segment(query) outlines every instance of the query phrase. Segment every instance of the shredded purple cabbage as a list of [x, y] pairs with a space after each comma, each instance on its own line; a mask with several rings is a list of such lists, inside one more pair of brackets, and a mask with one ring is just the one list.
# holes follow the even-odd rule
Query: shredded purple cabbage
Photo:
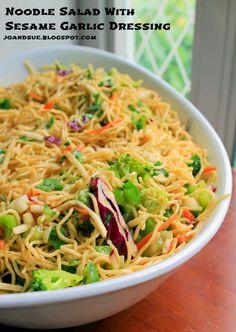
[[130, 243], [133, 257], [136, 255], [137, 249], [132, 237], [120, 211], [114, 196], [104, 181], [104, 180], [96, 176], [92, 178], [90, 183], [91, 189], [96, 198], [101, 219], [108, 232], [108, 236], [114, 245], [117, 249], [120, 255], [127, 257], [128, 251], [127, 244], [127, 240]]
[[81, 119], [82, 123], [86, 124], [89, 120], [89, 119], [86, 115], [82, 115]]
[[74, 120], [69, 122], [68, 121], [68, 126], [74, 131], [81, 131], [82, 127], [81, 126], [78, 122], [79, 121]]
[[61, 140], [59, 138], [52, 136], [44, 136], [44, 140], [49, 142], [52, 143], [59, 145], [61, 144]]
[[64, 70], [65, 69], [59, 69], [57, 72], [58, 75], [62, 77], [64, 77], [72, 73], [72, 69], [68, 69]]

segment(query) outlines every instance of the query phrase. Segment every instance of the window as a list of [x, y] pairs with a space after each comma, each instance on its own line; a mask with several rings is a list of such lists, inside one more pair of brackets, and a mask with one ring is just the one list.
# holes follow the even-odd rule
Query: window
[[190, 98], [191, 80], [191, 75], [192, 55], [194, 28], [195, 10], [196, 0], [162, 0], [158, 1], [158, 6], [156, 0], [142, 1], [144, 0], [133, 0], [132, 4], [136, 12], [135, 22], [171, 23], [171, 30], [144, 31], [140, 30], [135, 31], [135, 44], [133, 58], [137, 62], [160, 76], [184, 95]]

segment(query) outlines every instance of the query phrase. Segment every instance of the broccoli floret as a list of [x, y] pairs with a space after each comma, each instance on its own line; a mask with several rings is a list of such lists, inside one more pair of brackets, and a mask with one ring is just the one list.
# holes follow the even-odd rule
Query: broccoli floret
[[135, 172], [137, 173], [137, 177], [142, 177], [144, 181], [154, 175], [154, 171], [155, 169], [152, 165], [148, 163], [144, 163], [138, 160], [133, 158], [128, 154], [124, 155], [123, 155], [116, 161], [110, 166], [110, 169], [115, 172], [116, 176], [120, 178], [130, 173]]
[[49, 178], [45, 178], [42, 183], [36, 186], [36, 188], [40, 189], [46, 192], [54, 191], [54, 190], [58, 191], [62, 191], [63, 190], [63, 186], [55, 179]]
[[6, 110], [11, 108], [11, 101], [9, 99], [5, 98], [0, 98], [0, 109], [4, 109]]
[[190, 160], [192, 160], [192, 162], [187, 164], [188, 167], [192, 167], [192, 172], [193, 176], [196, 176], [199, 172], [201, 168], [201, 161], [200, 157], [196, 154], [195, 154], [191, 156]]
[[77, 269], [77, 267], [79, 263], [80, 262], [76, 259], [74, 259], [67, 265], [62, 265], [62, 270], [70, 273], [75, 274]]
[[137, 178], [141, 177], [145, 181], [151, 177], [161, 174], [162, 174], [166, 177], [170, 176], [169, 175], [169, 172], [164, 168], [159, 169], [158, 167], [162, 164], [161, 163], [160, 161], [155, 162], [157, 163], [152, 164], [148, 162], [143, 162], [134, 158], [130, 155], [126, 154], [121, 156], [118, 160], [114, 161], [107, 161], [110, 166], [110, 170], [114, 171], [117, 177], [121, 178], [126, 175], [134, 172], [137, 174]]
[[[56, 227], [54, 226], [51, 230], [49, 237], [49, 242], [55, 249], [59, 249], [61, 246], [62, 245], [66, 244], [66, 242], [65, 242], [59, 238], [58, 234], [57, 233]], [[63, 235], [66, 235], [65, 230], [62, 226], [60, 229], [60, 230]]]
[[90, 204], [91, 199], [90, 198], [89, 193], [89, 189], [87, 188], [83, 189], [82, 189], [76, 197], [77, 201], [78, 200], [87, 206], [91, 205]]
[[65, 288], [75, 286], [79, 284], [83, 279], [83, 277], [79, 275], [75, 274], [74, 274], [60, 270], [53, 270], [39, 269], [32, 272], [32, 280], [31, 287], [34, 291], [49, 290], [53, 290]]
[[128, 207], [130, 206], [123, 207], [125, 206], [119, 206], [121, 213], [123, 217], [126, 222], [127, 223], [134, 218], [134, 216], [132, 208]]
[[77, 229], [81, 234], [81, 235], [86, 237], [90, 237], [91, 233], [94, 231], [94, 227], [89, 220], [86, 221], [81, 224], [79, 224], [77, 225]]
[[171, 217], [173, 213], [172, 209], [166, 209], [163, 215], [165, 216], [163, 217], [170, 218]]

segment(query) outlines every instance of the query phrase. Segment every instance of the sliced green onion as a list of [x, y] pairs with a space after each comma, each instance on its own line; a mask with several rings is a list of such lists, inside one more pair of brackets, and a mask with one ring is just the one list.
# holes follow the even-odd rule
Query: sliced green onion
[[89, 106], [88, 111], [94, 113], [100, 110], [100, 109], [102, 105], [102, 101], [100, 97], [100, 93], [96, 93], [94, 96], [94, 102], [93, 104]]
[[166, 209], [164, 213], [164, 217], [169, 218], [170, 218], [173, 213], [172, 209]]
[[79, 162], [82, 162], [83, 161], [82, 154], [80, 151], [74, 150], [72, 153]]
[[203, 209], [203, 210], [207, 208], [212, 202], [214, 199], [214, 194], [211, 192], [205, 191], [201, 191], [203, 192], [198, 193], [197, 192], [195, 196], [194, 196], [197, 200], [200, 205]]
[[92, 261], [88, 261], [86, 267], [85, 266], [84, 277], [84, 283], [87, 284], [91, 283], [98, 282], [100, 279], [96, 266]]
[[16, 217], [13, 215], [9, 214], [0, 217], [0, 227], [1, 225], [4, 229], [4, 236], [7, 240], [9, 238], [12, 233], [13, 228], [16, 227], [17, 223]]
[[142, 237], [142, 238], [144, 237], [155, 229], [156, 225], [156, 223], [154, 219], [150, 218], [148, 218], [145, 223], [145, 229], [140, 232], [140, 234]]
[[122, 189], [115, 189], [114, 192], [115, 197], [118, 204], [119, 205], [124, 206], [129, 204], [133, 205], [137, 205], [140, 204], [141, 199], [141, 195], [139, 190], [135, 184], [129, 180], [123, 185]]
[[166, 177], [170, 176], [169, 175], [169, 173], [166, 169], [162, 168], [161, 170], [160, 168], [160, 173], [162, 174]]
[[36, 186], [36, 188], [40, 189], [44, 191], [48, 192], [56, 190], [57, 191], [61, 191], [63, 190], [63, 186], [56, 180], [51, 178], [46, 178], [48, 179], [44, 179], [42, 183]]
[[110, 77], [108, 77], [106, 78], [100, 82], [98, 86], [100, 87], [104, 86], [107, 87], [111, 87], [113, 85], [112, 78]]
[[47, 128], [45, 129], [49, 129], [53, 126], [55, 118], [53, 117], [55, 116], [51, 116], [50, 120], [48, 122], [45, 127]]
[[201, 168], [201, 161], [200, 157], [196, 154], [192, 155], [190, 159], [193, 161], [191, 163], [187, 163], [187, 166], [192, 168], [192, 172], [193, 176], [196, 176], [199, 172]]
[[97, 252], [105, 254], [109, 256], [112, 250], [108, 245], [103, 245], [105, 246], [95, 246], [95, 249]]
[[132, 121], [134, 128], [138, 130], [138, 131], [145, 128], [147, 119], [143, 114], [137, 121], [134, 117], [132, 117]]
[[31, 139], [26, 136], [20, 136], [19, 139], [23, 141], [30, 142], [37, 141], [35, 139]]
[[11, 108], [11, 101], [9, 99], [5, 98], [1, 98], [0, 101], [0, 109], [4, 109], [7, 110]]
[[138, 113], [140, 112], [132, 105], [128, 105], [128, 109], [133, 112]]
[[[60, 239], [57, 233], [56, 228], [57, 227], [52, 227], [49, 237], [49, 242], [54, 248], [55, 249], [59, 249], [62, 245], [66, 244], [66, 242]], [[65, 235], [65, 231], [63, 227], [61, 227], [60, 230], [63, 235]]]
[[45, 204], [44, 206], [43, 213], [47, 219], [48, 219], [55, 215], [56, 212], [52, 210], [49, 206]]
[[129, 180], [124, 184], [123, 188], [124, 190], [124, 197], [127, 202], [132, 205], [137, 205], [140, 203], [141, 199], [141, 195], [139, 190], [135, 184]]

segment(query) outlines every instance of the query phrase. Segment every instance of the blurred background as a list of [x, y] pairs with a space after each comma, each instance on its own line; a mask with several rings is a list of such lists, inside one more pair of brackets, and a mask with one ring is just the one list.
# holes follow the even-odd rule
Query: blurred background
[[[194, 103], [208, 119], [214, 127], [223, 141], [233, 165], [236, 167], [236, 64], [234, 60], [236, 55], [236, 0], [151, 0], [147, 1], [139, 0], [42, 0], [24, 0], [24, 2], [17, 0], [1, 0], [0, 25], [0, 58], [21, 50], [63, 44], [78, 44], [107, 50], [129, 58], [150, 70], [161, 77]], [[91, 31], [53, 31], [49, 32], [27, 31], [14, 31], [15, 36], [21, 34], [30, 35], [45, 34], [50, 35], [66, 34], [77, 35], [96, 35], [96, 39], [74, 40], [67, 41], [57, 40], [34, 41], [12, 40], [3, 40], [6, 33], [4, 26], [6, 21], [23, 22], [60, 22], [65, 20], [76, 23], [94, 23], [110, 21], [125, 22], [136, 22], [171, 23], [171, 29], [155, 31], [147, 30], [112, 31], [106, 30], [97, 32]], [[22, 8], [55, 8], [57, 13], [60, 7], [66, 6], [72, 8], [98, 8], [102, 11], [100, 16], [63, 16], [55, 15], [55, 17], [45, 16], [34, 17], [30, 16], [5, 16], [5, 7], [11, 6]], [[135, 8], [135, 16], [126, 16], [106, 17], [104, 11], [104, 7], [129, 8]]]

